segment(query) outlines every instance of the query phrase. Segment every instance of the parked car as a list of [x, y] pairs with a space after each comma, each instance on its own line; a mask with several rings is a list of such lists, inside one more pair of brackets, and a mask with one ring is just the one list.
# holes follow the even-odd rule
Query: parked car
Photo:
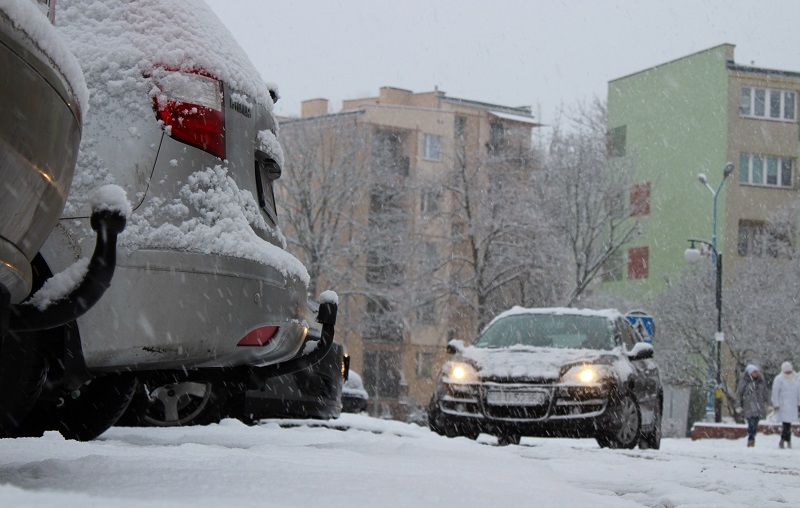
[[339, 417], [343, 408], [343, 387], [348, 368], [343, 346], [335, 343], [324, 359], [317, 364], [293, 373], [267, 379], [263, 386], [257, 389], [249, 389], [245, 393], [242, 411], [234, 416], [248, 423], [252, 423], [260, 419], [277, 418], [322, 419], [334, 419]]
[[350, 370], [342, 391], [342, 411], [348, 413], [360, 413], [366, 411], [369, 398], [368, 394], [364, 387], [363, 381], [361, 377], [357, 372]]
[[328, 295], [316, 319], [323, 324], [323, 346], [306, 355], [308, 274], [301, 262], [287, 252], [278, 224], [272, 186], [280, 174], [283, 160], [273, 108], [278, 88], [265, 82], [234, 39], [205, 3], [190, 0], [130, 1], [120, 0], [63, 0], [58, 3], [58, 27], [82, 67], [91, 96], [75, 174], [60, 221], [40, 250], [40, 271], [58, 273], [86, 253], [89, 228], [89, 197], [100, 184], [112, 183], [124, 188], [133, 207], [126, 231], [120, 236], [116, 275], [103, 300], [78, 320], [51, 333], [46, 386], [30, 418], [20, 424], [20, 435], [37, 435], [48, 429], [60, 430], [67, 438], [91, 439], [112, 425], [124, 411], [138, 381], [157, 387], [167, 379], [182, 383], [233, 382], [242, 387], [251, 366], [272, 367], [269, 376], [292, 371], [292, 362], [321, 359], [332, 343], [337, 297]]
[[653, 359], [653, 349], [622, 314], [614, 310], [584, 310], [565, 308], [546, 308], [532, 309], [516, 307], [493, 319], [469, 347], [459, 340], [452, 341], [448, 347], [456, 356], [442, 367], [429, 408], [429, 427], [442, 435], [476, 437], [482, 432], [496, 435], [501, 444], [519, 443], [521, 436], [562, 437], [594, 437], [601, 447], [624, 448], [660, 448], [663, 393], [657, 366]]
[[[347, 369], [343, 346], [335, 342], [321, 361], [292, 373], [267, 378], [242, 386], [235, 382], [222, 379], [207, 381], [168, 382], [160, 385], [141, 383], [130, 405], [116, 424], [123, 426], [155, 426], [159, 427], [201, 425], [218, 422], [225, 417], [237, 418], [249, 424], [265, 418], [304, 418], [325, 419], [338, 418], [342, 409], [342, 388]], [[311, 329], [310, 336], [319, 338], [318, 330]]]
[[[104, 186], [92, 197], [91, 228], [98, 231], [97, 244], [90, 260], [78, 263], [73, 273], [81, 273], [72, 282], [67, 277], [49, 279], [52, 274], [41, 269], [39, 250], [61, 215], [73, 176], [82, 132], [82, 113], [87, 108], [88, 92], [80, 65], [63, 38], [53, 25], [55, 14], [51, 1], [21, 0], [1, 0], [0, 7], [0, 100], [4, 108], [0, 119], [0, 168], [4, 182], [0, 189], [0, 438], [12, 435], [41, 393], [47, 366], [46, 350], [48, 330], [73, 320], [88, 310], [103, 294], [114, 272], [117, 234], [124, 228], [129, 205], [120, 195], [122, 189]], [[47, 280], [48, 285], [43, 292], [37, 292]], [[36, 291], [39, 298], [28, 299]]]

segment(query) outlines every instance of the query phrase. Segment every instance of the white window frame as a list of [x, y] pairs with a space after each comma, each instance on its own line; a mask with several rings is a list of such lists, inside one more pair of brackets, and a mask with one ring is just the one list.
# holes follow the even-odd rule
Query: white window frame
[[[790, 157], [783, 157], [760, 154], [754, 154], [742, 153], [740, 156], [740, 165], [739, 180], [740, 184], [789, 189], [793, 189], [795, 159]], [[772, 160], [774, 160], [777, 168], [776, 183], [769, 183], [769, 173], [768, 169]], [[761, 162], [761, 177], [760, 181], [754, 181], [754, 161], [760, 158]], [[782, 177], [784, 166], [784, 162], [789, 162], [789, 184], [784, 186]], [[744, 175], [746, 170], [746, 180]]]
[[426, 133], [423, 137], [423, 142], [422, 159], [430, 161], [441, 161], [441, 136]]
[[[747, 118], [754, 118], [785, 122], [795, 122], [797, 117], [796, 109], [797, 107], [797, 94], [793, 91], [789, 90], [773, 89], [761, 87], [743, 86], [740, 95], [740, 116]], [[763, 93], [764, 97], [763, 112], [756, 113], [755, 109], [756, 105], [756, 96]], [[779, 109], [777, 117], [771, 115], [771, 106], [773, 98], [779, 100]], [[791, 96], [791, 103], [790, 105], [788, 99]]]

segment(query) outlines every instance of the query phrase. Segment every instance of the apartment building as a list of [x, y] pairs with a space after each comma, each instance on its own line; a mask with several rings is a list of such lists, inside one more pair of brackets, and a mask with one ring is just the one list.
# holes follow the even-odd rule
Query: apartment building
[[[325, 281], [332, 280], [331, 272], [344, 273], [347, 265], [351, 271], [333, 286], [343, 297], [337, 330], [351, 357], [351, 369], [361, 374], [370, 397], [370, 413], [400, 419], [420, 417], [431, 396], [437, 370], [446, 359], [445, 346], [453, 338], [472, 339], [478, 326], [471, 294], [458, 291], [458, 281], [468, 277], [457, 260], [467, 247], [462, 238], [469, 222], [450, 190], [456, 166], [483, 168], [469, 173], [476, 187], [489, 189], [507, 173], [499, 169], [520, 162], [516, 154], [530, 152], [532, 132], [539, 125], [528, 107], [512, 107], [450, 97], [441, 90], [420, 93], [384, 86], [377, 96], [343, 101], [341, 110], [333, 113], [326, 98], [303, 101], [301, 117], [281, 120], [281, 136], [288, 163], [292, 163], [291, 145], [307, 128], [314, 127], [321, 159], [332, 160], [343, 143], [333, 141], [335, 135], [348, 141], [348, 164], [340, 165], [339, 173], [364, 170], [349, 192], [358, 203], [346, 212], [348, 225], [335, 240], [354, 247], [320, 272]], [[293, 235], [292, 224], [286, 224], [287, 237]]]
[[[612, 154], [632, 159], [639, 180], [631, 191], [630, 199], [641, 202], [643, 233], [626, 251], [627, 269], [606, 286], [632, 293], [657, 290], [682, 267], [688, 237], [712, 241], [714, 225], [714, 195], [698, 179], [698, 174], [703, 173], [712, 189], [717, 189], [723, 177], [723, 168], [731, 161], [735, 170], [725, 181], [717, 197], [717, 249], [725, 261], [725, 277], [730, 276], [735, 265], [746, 261], [748, 257], [770, 255], [766, 236], [777, 234], [768, 228], [768, 222], [797, 198], [797, 166], [798, 148], [797, 95], [800, 90], [800, 73], [768, 69], [735, 63], [733, 44], [723, 44], [608, 82], [608, 117], [609, 139]], [[794, 234], [787, 236], [784, 229], [778, 242], [794, 242]]]

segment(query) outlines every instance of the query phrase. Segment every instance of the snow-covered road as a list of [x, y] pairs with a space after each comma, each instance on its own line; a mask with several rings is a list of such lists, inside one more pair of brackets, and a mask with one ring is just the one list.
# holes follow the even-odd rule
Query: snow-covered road
[[587, 506], [597, 507], [750, 506], [800, 506], [800, 450], [778, 450], [778, 436], [759, 436], [756, 448], [746, 448], [744, 441], [664, 439], [660, 451], [600, 449], [593, 440], [543, 439], [524, 438], [520, 446], [498, 447], [491, 436], [481, 436], [477, 443], [463, 438], [446, 439], [417, 426], [358, 415], [344, 415], [329, 428], [297, 422], [299, 426], [285, 428], [272, 421], [250, 428], [232, 419], [215, 426], [181, 428], [113, 428], [94, 442], [64, 441], [59, 434], [49, 433], [40, 439], [0, 439], [0, 507], [224, 507], [307, 506], [344, 507], [363, 506], [394, 507]]

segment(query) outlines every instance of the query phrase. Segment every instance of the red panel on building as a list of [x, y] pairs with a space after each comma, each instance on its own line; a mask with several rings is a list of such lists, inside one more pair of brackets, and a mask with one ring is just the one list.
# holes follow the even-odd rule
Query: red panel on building
[[630, 196], [631, 216], [635, 216], [650, 215], [650, 182], [647, 182], [633, 185], [630, 192]]
[[628, 250], [628, 279], [643, 279], [648, 277], [649, 273], [648, 269], [649, 261], [649, 247], [645, 246], [641, 247], [632, 248]]

